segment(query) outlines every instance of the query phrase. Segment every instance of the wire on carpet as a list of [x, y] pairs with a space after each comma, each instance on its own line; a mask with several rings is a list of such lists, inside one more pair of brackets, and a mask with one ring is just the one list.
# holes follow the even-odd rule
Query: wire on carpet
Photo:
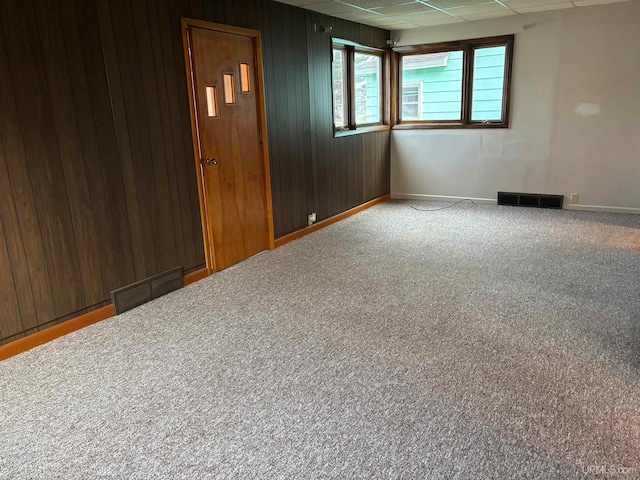
[[451, 204], [444, 207], [433, 209], [422, 209], [415, 206], [411, 205], [411, 208], [415, 210], [429, 212], [442, 210], [447, 209], [464, 202], [470, 202], [474, 205], [476, 205], [474, 201], [471, 199], [463, 199], [452, 204]]

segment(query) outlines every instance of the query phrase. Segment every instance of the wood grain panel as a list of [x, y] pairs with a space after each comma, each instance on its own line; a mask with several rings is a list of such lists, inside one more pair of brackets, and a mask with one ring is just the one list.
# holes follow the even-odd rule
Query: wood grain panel
[[[30, 285], [35, 315], [27, 315], [22, 319], [26, 328], [33, 328], [46, 319], [56, 317], [48, 269], [46, 261], [31, 179], [27, 164], [22, 135], [4, 42], [0, 37], [0, 98], [0, 128], [7, 171], [7, 176], [3, 181], [2, 213], [5, 221], [10, 250], [16, 270], [16, 283], [25, 294]], [[10, 200], [14, 201], [15, 217], [6, 210], [11, 206]], [[1, 8], [7, 4], [0, 3], [0, 17], [6, 14]]]
[[[111, 114], [119, 157], [127, 212], [135, 278], [140, 279], [147, 277], [147, 269], [145, 259], [141, 216], [139, 208], [138, 195], [133, 164], [129, 133], [124, 102], [123, 90], [111, 20], [108, 0], [96, 0], [96, 14], [103, 53], [106, 79], [110, 88]], [[118, 282], [113, 282], [109, 284], [116, 284], [120, 286]]]
[[161, 104], [159, 91], [160, 79], [156, 76], [147, 13], [146, 2], [140, 1], [131, 2], [134, 22], [134, 30], [138, 51], [139, 62], [144, 98], [142, 106], [146, 109], [147, 121], [150, 143], [150, 149], [145, 153], [152, 167], [151, 171], [155, 180], [156, 202], [159, 214], [160, 237], [163, 241], [158, 242], [159, 258], [158, 266], [153, 273], [158, 273], [176, 266], [176, 247], [172, 217], [172, 210], [167, 171], [167, 156], [169, 152], [164, 149], [164, 133], [161, 121]]
[[172, 218], [171, 227], [173, 228], [174, 248], [175, 255], [173, 261], [175, 265], [185, 265], [185, 250], [180, 199], [176, 166], [176, 156], [174, 150], [173, 132], [169, 107], [169, 99], [165, 68], [165, 63], [158, 18], [157, 1], [147, 1], [147, 14], [155, 71], [163, 143], [162, 147], [165, 154], [165, 166], [169, 201]]
[[[110, 0], [111, 19], [123, 92], [124, 103], [139, 207], [144, 254], [147, 276], [159, 273], [164, 262], [162, 246], [158, 240], [162, 238], [162, 229], [160, 223], [161, 213], [157, 204], [157, 191], [152, 157], [148, 115], [146, 110], [144, 86], [140, 66], [140, 58], [137, 42], [137, 36], [132, 16], [131, 2], [127, 0]], [[109, 24], [105, 18], [103, 24], [108, 28]]]
[[198, 266], [205, 264], [202, 227], [198, 191], [194, 154], [191, 139], [191, 128], [188, 93], [184, 70], [185, 66], [183, 54], [182, 37], [180, 18], [188, 15], [186, 8], [182, 2], [175, 0], [169, 0], [169, 16], [174, 56], [174, 66], [176, 70], [178, 90], [172, 93], [180, 109], [180, 124], [182, 128], [182, 148], [185, 153], [182, 170], [186, 176], [188, 189], [189, 209], [185, 211], [186, 215], [190, 214], [195, 249], [194, 253]]
[[85, 303], [77, 252], [66, 187], [52, 113], [50, 91], [42, 66], [44, 62], [38, 31], [38, 26], [33, 5], [25, 5], [24, 1], [11, 0], [3, 3], [2, 24], [18, 113], [30, 175], [35, 186], [34, 191], [46, 260], [48, 266], [56, 314], [61, 316], [81, 308]]
[[17, 334], [24, 330], [21, 319], [21, 315], [15, 283], [13, 275], [13, 271], [5, 238], [4, 223], [0, 215], [0, 304], [2, 308], [3, 321], [0, 325], [0, 338]]
[[103, 288], [102, 299], [108, 298], [110, 288], [118, 284], [117, 268], [110, 208], [97, 137], [97, 128], [94, 116], [90, 92], [91, 88], [84, 63], [84, 57], [81, 40], [77, 27], [78, 21], [74, 3], [64, 1], [60, 6], [71, 85], [83, 156], [93, 215], [96, 220], [95, 230], [100, 258]]
[[186, 16], [261, 30], [275, 233], [277, 237], [306, 228], [307, 215], [314, 210], [321, 221], [389, 192], [389, 132], [377, 132], [345, 138], [332, 137], [330, 36], [313, 29], [313, 25], [332, 26], [335, 37], [383, 46], [390, 33], [268, 0], [215, 1], [211, 0], [3, 0], [0, 4], [0, 198], [2, 267], [0, 295], [11, 307], [10, 321], [0, 317], [0, 343], [43, 329], [108, 302], [109, 291], [181, 264], [186, 271], [198, 270], [205, 264], [180, 27], [180, 17]]
[[385, 46], [390, 34], [386, 31], [370, 27], [312, 12], [307, 12], [307, 43], [309, 51], [309, 74], [311, 118], [314, 134], [311, 139], [312, 164], [312, 176], [314, 183], [314, 202], [317, 206], [319, 220], [325, 219], [389, 192], [388, 181], [384, 179], [389, 176], [388, 161], [382, 159], [389, 154], [387, 146], [390, 133], [386, 131], [334, 138], [332, 129], [331, 90], [331, 37], [320, 31], [314, 31], [314, 25], [334, 27], [331, 33], [334, 37], [370, 45]]
[[[19, 306], [21, 325], [29, 329], [38, 324], [26, 255], [19, 226], [14, 197], [6, 161], [2, 137], [0, 137], [0, 219], [3, 224], [3, 232], [10, 232], [9, 236], [4, 234], [0, 240], [6, 242], [7, 253], [12, 267], [13, 290]], [[12, 296], [12, 287], [6, 282], [4, 287], [0, 288], [0, 295], [8, 298]], [[11, 329], [5, 327], [0, 332], [0, 338], [2, 338], [2, 331], [10, 333]]]
[[66, 186], [74, 233], [78, 252], [81, 277], [87, 304], [95, 304], [104, 298], [105, 289], [102, 280], [99, 250], [95, 221], [91, 207], [91, 199], [86, 175], [81, 142], [73, 98], [73, 93], [62, 26], [57, 3], [44, 0], [36, 2], [38, 24], [44, 57], [44, 65], [51, 94], [51, 103]]
[[[117, 261], [116, 266], [119, 285], [135, 281], [134, 264], [126, 202], [123, 184], [122, 171], [111, 109], [110, 91], [105, 72], [104, 60], [100, 38], [97, 34], [99, 27], [94, 3], [81, 0], [75, 0], [80, 37], [83, 46], [84, 62], [90, 87], [90, 91], [103, 174], [106, 187], [107, 199], [110, 209], [111, 229], [113, 233], [114, 249]], [[109, 291], [116, 287], [108, 286]]]

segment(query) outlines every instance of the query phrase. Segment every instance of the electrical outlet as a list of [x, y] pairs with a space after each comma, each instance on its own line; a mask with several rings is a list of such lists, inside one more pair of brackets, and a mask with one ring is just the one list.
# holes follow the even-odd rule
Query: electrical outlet
[[579, 194], [577, 193], [571, 193], [570, 198], [571, 203], [577, 204], [578, 202], [579, 204]]
[[317, 217], [315, 212], [314, 212], [308, 215], [308, 224], [309, 226], [313, 225], [316, 221]]

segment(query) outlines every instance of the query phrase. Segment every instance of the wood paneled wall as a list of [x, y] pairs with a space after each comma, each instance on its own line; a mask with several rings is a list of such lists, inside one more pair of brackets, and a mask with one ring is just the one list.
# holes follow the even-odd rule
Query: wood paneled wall
[[[333, 124], [331, 74], [331, 35], [337, 38], [354, 41], [368, 45], [386, 47], [386, 42], [389, 38], [389, 32], [382, 30], [312, 12], [307, 12], [307, 44], [309, 49], [310, 85], [312, 110], [311, 127], [314, 134], [311, 139], [314, 176], [314, 204], [320, 220], [340, 213], [372, 199], [390, 192], [390, 136], [388, 131], [345, 136], [333, 138]], [[330, 35], [322, 33], [322, 27], [333, 27]]]
[[330, 37], [313, 29], [313, 23], [334, 26], [333, 35], [356, 41], [384, 45], [389, 32], [331, 18], [267, 0], [1, 0], [0, 5], [0, 345], [109, 303], [109, 291], [181, 264], [189, 272], [204, 267], [204, 259], [179, 18], [183, 16], [262, 30], [276, 237], [305, 227], [307, 214], [315, 211], [322, 220], [389, 191], [389, 133], [383, 132], [334, 139], [331, 130]]

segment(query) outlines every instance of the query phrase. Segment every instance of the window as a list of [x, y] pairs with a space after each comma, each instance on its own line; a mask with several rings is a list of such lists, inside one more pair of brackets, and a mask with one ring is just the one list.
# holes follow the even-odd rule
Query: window
[[208, 117], [213, 118], [218, 116], [217, 91], [217, 86], [206, 86], [207, 107]]
[[514, 35], [445, 43], [441, 44], [399, 47], [395, 49], [399, 56], [399, 126], [426, 128], [447, 128], [508, 127], [508, 121], [511, 67]]
[[234, 78], [233, 74], [229, 73], [223, 74], [225, 103], [228, 104], [236, 104], [235, 97], [235, 91]]
[[380, 56], [356, 52], [354, 54], [354, 73], [355, 97], [356, 125], [365, 125], [379, 123], [381, 122], [381, 77], [382, 64]]
[[363, 127], [380, 126], [384, 124], [385, 109], [384, 102], [384, 51], [334, 39], [332, 49], [332, 75], [334, 132], [353, 131]]
[[335, 129], [344, 127], [346, 125], [348, 116], [346, 108], [345, 96], [346, 84], [346, 72], [345, 51], [341, 49], [333, 49], [333, 59], [332, 68], [333, 74], [332, 78], [333, 84], [334, 125]]
[[241, 93], [251, 93], [250, 69], [250, 65], [247, 63], [240, 63], [241, 87]]
[[410, 82], [406, 81], [403, 85], [402, 94], [402, 118], [406, 120], [419, 120], [422, 118], [423, 98], [423, 82]]

